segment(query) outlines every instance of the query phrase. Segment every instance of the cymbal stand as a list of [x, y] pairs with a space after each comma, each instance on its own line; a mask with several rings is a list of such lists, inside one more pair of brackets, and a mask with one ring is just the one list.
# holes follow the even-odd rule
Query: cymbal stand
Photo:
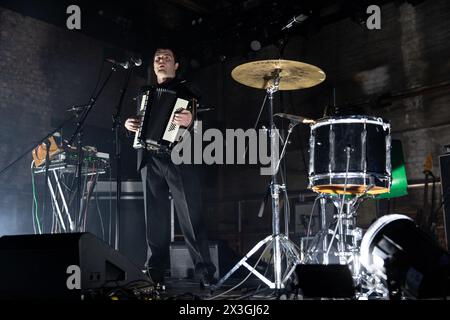
[[[267, 93], [265, 99], [268, 98], [269, 102], [269, 116], [270, 122], [269, 131], [271, 150], [271, 178], [270, 191], [272, 202], [272, 234], [268, 236], [253, 247], [213, 288], [216, 289], [222, 286], [225, 281], [239, 268], [243, 266], [256, 276], [271, 289], [279, 290], [285, 288], [285, 284], [289, 279], [294, 271], [297, 264], [300, 263], [300, 256], [294, 244], [290, 241], [286, 235], [280, 232], [280, 193], [285, 190], [285, 186], [278, 183], [277, 175], [279, 166], [281, 159], [276, 151], [277, 149], [278, 137], [276, 128], [273, 119], [273, 94], [279, 90], [280, 75], [281, 69], [276, 69], [269, 80], [273, 80], [274, 84], [266, 89]], [[264, 245], [269, 243], [272, 245], [273, 259], [273, 281], [270, 280], [255, 269], [256, 266], [251, 266], [246, 261]], [[283, 251], [286, 261], [286, 268], [283, 273], [282, 267]], [[284, 156], [289, 136], [284, 141], [282, 156]]]

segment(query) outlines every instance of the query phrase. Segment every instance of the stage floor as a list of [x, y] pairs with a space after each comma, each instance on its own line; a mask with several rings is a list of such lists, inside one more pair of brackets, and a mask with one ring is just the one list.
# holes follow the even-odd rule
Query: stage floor
[[180, 279], [166, 278], [165, 286], [165, 290], [158, 290], [161, 300], [262, 300], [295, 299], [294, 292], [290, 292], [286, 290], [282, 290], [278, 293], [271, 289], [260, 280], [251, 278], [242, 283], [243, 279], [231, 278], [226, 281], [220, 288], [208, 287], [206, 288], [201, 286], [200, 283], [191, 279]]

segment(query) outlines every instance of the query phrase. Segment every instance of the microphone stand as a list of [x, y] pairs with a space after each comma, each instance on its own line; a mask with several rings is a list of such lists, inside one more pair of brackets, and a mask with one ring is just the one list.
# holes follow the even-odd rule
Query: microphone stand
[[110, 72], [105, 80], [96, 96], [91, 97], [90, 101], [80, 115], [76, 114], [79, 119], [77, 123], [77, 126], [68, 143], [70, 146], [77, 137], [77, 168], [76, 172], [77, 188], [76, 194], [75, 215], [76, 230], [78, 231], [80, 226], [79, 225], [80, 221], [79, 218], [81, 214], [81, 206], [82, 194], [81, 196], [82, 188], [82, 178], [83, 156], [83, 151], [82, 147], [84, 131], [84, 123], [87, 117], [97, 101], [98, 98], [104, 89], [106, 85], [110, 79], [112, 75], [116, 70], [116, 66], [113, 66]]
[[120, 129], [121, 123], [120, 116], [121, 112], [126, 91], [128, 87], [132, 73], [133, 67], [130, 67], [128, 72], [123, 86], [121, 90], [121, 95], [115, 112], [112, 117], [113, 123], [112, 129], [115, 134], [115, 149], [116, 171], [116, 205], [115, 228], [115, 249], [119, 251], [120, 229], [120, 218], [121, 186], [121, 140]]

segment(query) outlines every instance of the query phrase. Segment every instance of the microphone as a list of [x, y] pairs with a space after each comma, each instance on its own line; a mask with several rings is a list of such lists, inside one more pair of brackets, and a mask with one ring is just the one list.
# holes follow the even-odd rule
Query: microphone
[[306, 20], [309, 17], [303, 14], [299, 14], [301, 15], [296, 16], [289, 20], [289, 22], [281, 29], [282, 31], [290, 28], [295, 24], [299, 24]]
[[138, 67], [142, 65], [142, 59], [133, 57], [131, 57], [130, 60], [131, 63], [134, 64], [135, 67]]
[[138, 67], [142, 65], [142, 60], [139, 58], [130, 57], [129, 61], [125, 61], [121, 62], [122, 61], [117, 61], [111, 58], [105, 60], [117, 66], [119, 66], [125, 69], [128, 69], [134, 67]]
[[278, 113], [273, 116], [275, 116], [288, 119], [293, 123], [297, 124], [301, 123], [306, 124], [314, 124], [316, 123], [314, 120], [299, 116], [283, 113]]

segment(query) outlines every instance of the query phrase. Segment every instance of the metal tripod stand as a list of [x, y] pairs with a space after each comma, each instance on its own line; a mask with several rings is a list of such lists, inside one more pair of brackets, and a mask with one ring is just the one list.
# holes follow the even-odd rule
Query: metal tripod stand
[[[285, 153], [288, 140], [294, 126], [290, 126], [287, 137], [284, 142], [283, 150], [279, 158], [277, 145], [279, 137], [273, 119], [273, 94], [278, 91], [279, 87], [281, 69], [275, 69], [270, 80], [273, 80], [274, 84], [266, 89], [269, 102], [269, 111], [270, 127], [269, 131], [271, 151], [271, 177], [270, 192], [272, 203], [272, 234], [268, 236], [257, 244], [218, 282], [215, 288], [221, 287], [226, 280], [237, 270], [242, 266], [246, 268], [263, 282], [271, 289], [283, 289], [287, 280], [291, 277], [296, 265], [300, 262], [300, 256], [295, 246], [288, 238], [288, 231], [284, 235], [280, 230], [280, 193], [285, 190], [285, 185], [278, 183], [277, 175], [280, 162]], [[252, 266], [247, 263], [247, 260], [266, 244], [271, 244], [273, 252], [273, 282], [255, 269], [256, 265]], [[284, 252], [286, 267], [283, 274], [283, 252]]]

